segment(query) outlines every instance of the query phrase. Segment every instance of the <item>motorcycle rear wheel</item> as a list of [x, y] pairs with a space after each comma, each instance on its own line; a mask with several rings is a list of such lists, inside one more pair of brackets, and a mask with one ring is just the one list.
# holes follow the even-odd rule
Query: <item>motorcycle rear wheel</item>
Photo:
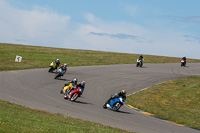
[[53, 72], [53, 67], [50, 67], [48, 71], [49, 72]]

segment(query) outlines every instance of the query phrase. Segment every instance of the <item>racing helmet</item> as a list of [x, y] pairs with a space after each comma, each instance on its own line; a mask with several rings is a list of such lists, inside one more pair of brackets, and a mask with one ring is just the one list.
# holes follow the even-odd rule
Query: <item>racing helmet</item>
[[67, 67], [67, 64], [65, 62], [64, 67]]
[[126, 94], [126, 90], [122, 90], [121, 92], [124, 96]]
[[60, 62], [59, 59], [56, 59], [56, 62], [59, 63]]
[[85, 81], [82, 81], [81, 84], [83, 86], [85, 86]]
[[74, 78], [73, 81], [76, 85], [78, 81], [78, 79]]

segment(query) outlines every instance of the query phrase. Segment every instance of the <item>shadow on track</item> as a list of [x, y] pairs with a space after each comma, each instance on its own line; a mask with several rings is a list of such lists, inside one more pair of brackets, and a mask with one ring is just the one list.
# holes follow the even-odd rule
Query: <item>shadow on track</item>
[[67, 81], [71, 81], [67, 79], [58, 78], [60, 79], [54, 79], [57, 80]]
[[134, 114], [132, 113], [123, 111], [117, 110], [119, 111], [115, 111], [113, 112], [117, 112], [125, 114]]
[[73, 103], [86, 104], [91, 104], [92, 106], [92, 103], [90, 103], [79, 101], [74, 101]]

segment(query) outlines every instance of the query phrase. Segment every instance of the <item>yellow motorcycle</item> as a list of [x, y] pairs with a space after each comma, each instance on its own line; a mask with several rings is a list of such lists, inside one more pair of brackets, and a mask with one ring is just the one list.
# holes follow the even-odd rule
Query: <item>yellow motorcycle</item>
[[70, 84], [64, 87], [63, 88], [60, 92], [62, 95], [64, 93], [65, 95], [65, 93], [70, 91], [73, 85], [72, 83], [68, 83]]
[[50, 65], [49, 71], [47, 72], [53, 72], [56, 68], [57, 70], [57, 64], [54, 62], [53, 61]]

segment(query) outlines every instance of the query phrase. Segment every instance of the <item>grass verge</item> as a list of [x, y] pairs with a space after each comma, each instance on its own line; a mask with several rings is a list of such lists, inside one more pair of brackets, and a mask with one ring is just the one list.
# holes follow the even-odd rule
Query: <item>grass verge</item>
[[[70, 66], [82, 66], [101, 65], [122, 64], [136, 64], [136, 59], [140, 56], [137, 54], [118, 53], [112, 52], [93, 51], [89, 50], [80, 50], [70, 49], [52, 48], [48, 47], [30, 46], [24, 45], [10, 44], [0, 43], [0, 71], [7, 70], [31, 69], [36, 68], [47, 68], [51, 62], [59, 58], [62, 64], [67, 63], [69, 67]], [[180, 58], [170, 57], [161, 56], [143, 55], [145, 59], [143, 63], [178, 63], [180, 62]], [[23, 58], [21, 63], [15, 62], [14, 63], [16, 55], [22, 56]], [[191, 62], [200, 62], [200, 60], [194, 59], [188, 59], [188, 63]]]
[[52, 132], [56, 133], [61, 132], [70, 133], [74, 132], [75, 133], [120, 133], [128, 133], [128, 131], [123, 130], [91, 122], [81, 120], [72, 118], [70, 117], [59, 114], [48, 113], [48, 112], [36, 110], [37, 109], [32, 109], [18, 105], [8, 102], [0, 100], [0, 132], [6, 133], [27, 132], [39, 133]]
[[174, 80], [173, 80], [157, 85], [155, 85], [145, 90], [138, 92], [133, 95], [129, 96], [126, 101], [127, 103], [128, 104], [132, 106], [153, 114], [154, 114], [159, 117], [176, 122], [177, 123], [185, 125], [193, 128], [200, 129], [200, 117], [199, 119], [200, 113], [200, 76], [191, 76], [182, 78]]

